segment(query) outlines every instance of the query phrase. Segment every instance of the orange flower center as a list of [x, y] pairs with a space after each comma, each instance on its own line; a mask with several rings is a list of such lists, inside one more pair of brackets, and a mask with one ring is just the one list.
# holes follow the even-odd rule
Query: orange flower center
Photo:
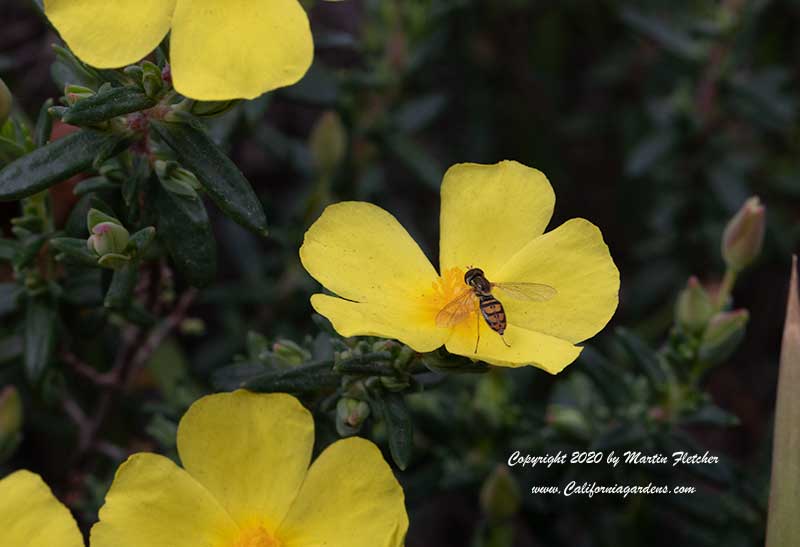
[[[463, 295], [465, 290], [469, 288], [464, 281], [464, 276], [466, 269], [455, 267], [442, 272], [441, 276], [432, 284], [433, 288], [433, 295], [431, 299], [431, 306], [432, 312], [436, 315], [449, 304]], [[472, 317], [475, 313], [475, 308], [472, 304], [463, 309], [463, 317], [458, 323], [462, 322]]]
[[265, 529], [261, 526], [245, 530], [231, 547], [281, 547], [281, 543]]

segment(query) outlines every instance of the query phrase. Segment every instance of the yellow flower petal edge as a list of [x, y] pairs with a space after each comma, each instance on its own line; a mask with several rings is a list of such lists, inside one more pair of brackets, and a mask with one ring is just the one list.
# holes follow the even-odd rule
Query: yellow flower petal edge
[[278, 531], [282, 547], [305, 547], [323, 545], [327, 547], [398, 547], [402, 545], [408, 528], [408, 520], [405, 508], [403, 491], [377, 447], [369, 441], [357, 437], [335, 442], [321, 454], [311, 467], [299, 495]]
[[165, 457], [156, 454], [140, 453], [132, 456], [119, 467], [99, 515], [99, 521], [91, 529], [90, 542], [92, 547], [213, 547], [233, 546], [239, 534], [239, 528], [215, 498], [187, 472]]
[[98, 68], [118, 68], [138, 61], [153, 51], [169, 31], [176, 0], [44, 0], [45, 13], [72, 51], [84, 62]]
[[[541, 172], [508, 160], [494, 165], [460, 164], [447, 171], [442, 187], [441, 238], [441, 271], [438, 276], [411, 237], [389, 213], [371, 204], [346, 202], [330, 206], [309, 229], [300, 251], [301, 261], [311, 275], [340, 298], [319, 294], [311, 298], [313, 308], [328, 319], [342, 336], [370, 335], [397, 339], [419, 352], [426, 352], [445, 345], [450, 352], [501, 366], [534, 365], [555, 375], [578, 357], [582, 349], [575, 345], [598, 333], [612, 317], [618, 305], [619, 273], [598, 228], [584, 219], [573, 219], [551, 232], [543, 233], [553, 213], [555, 199], [551, 185]], [[482, 268], [491, 283], [528, 283], [548, 285], [555, 290], [549, 300], [518, 299], [498, 286], [492, 291], [505, 308], [507, 323], [503, 336], [492, 330], [479, 314], [477, 297], [458, 299], [470, 291], [463, 276], [470, 267]], [[437, 320], [438, 313], [454, 301], [463, 302], [454, 324]]]
[[307, 231], [299, 253], [303, 266], [321, 284], [342, 298], [356, 302], [396, 307], [409, 307], [413, 301], [428, 296], [437, 277], [437, 273], [423, 252], [394, 216], [377, 206], [362, 202], [342, 202], [326, 208], [322, 215]]
[[543, 173], [513, 161], [503, 161], [492, 166], [468, 163], [454, 165], [445, 174], [441, 189], [440, 244], [440, 265], [442, 272], [454, 267], [464, 268], [474, 266], [482, 268], [489, 278], [532, 239], [543, 233], [553, 215], [555, 196], [552, 187]]
[[274, 530], [283, 518], [297, 494], [308, 470], [314, 442], [314, 428], [312, 415], [294, 397], [284, 394], [256, 394], [242, 390], [234, 392], [206, 396], [195, 402], [183, 417], [178, 430], [178, 451], [184, 467], [194, 478], [208, 489], [240, 526], [257, 524]]
[[521, 250], [500, 270], [495, 281], [537, 282], [550, 285], [558, 291], [552, 300], [532, 306], [513, 299], [505, 299], [506, 313], [521, 327], [577, 343], [594, 336], [608, 323], [617, 308], [620, 283], [620, 276], [600, 231], [595, 225], [584, 219], [572, 219], [557, 228], [531, 241]]
[[307, 14], [297, 0], [178, 0], [172, 27], [171, 44], [171, 60], [173, 81], [177, 91], [186, 96], [203, 100], [252, 99], [268, 91], [296, 83], [310, 67], [313, 56], [313, 42]]
[[[336, 331], [345, 336], [365, 335], [396, 339], [420, 352], [431, 352], [444, 344], [448, 334], [445, 330], [436, 328], [431, 314], [424, 315], [419, 309], [407, 307], [391, 307], [353, 302], [321, 294], [316, 294], [311, 297], [311, 304], [315, 311], [330, 320]], [[419, 328], [422, 321], [427, 322], [427, 328]]]
[[2, 545], [26, 547], [84, 547], [83, 539], [75, 521], [69, 510], [55, 498], [50, 489], [38, 475], [22, 469], [0, 480], [0, 537]]

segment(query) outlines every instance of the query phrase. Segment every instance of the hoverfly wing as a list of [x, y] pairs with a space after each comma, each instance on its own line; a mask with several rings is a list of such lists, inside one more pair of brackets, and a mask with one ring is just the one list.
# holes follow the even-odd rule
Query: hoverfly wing
[[557, 290], [551, 286], [545, 284], [508, 282], [509, 283], [497, 283], [493, 284], [493, 288], [499, 289], [505, 295], [513, 299], [524, 301], [541, 302], [549, 301], [557, 295]]
[[474, 307], [474, 296], [471, 288], [465, 288], [463, 292], [458, 295], [441, 309], [436, 316], [435, 321], [437, 327], [447, 328], [452, 327], [464, 320], [472, 311]]

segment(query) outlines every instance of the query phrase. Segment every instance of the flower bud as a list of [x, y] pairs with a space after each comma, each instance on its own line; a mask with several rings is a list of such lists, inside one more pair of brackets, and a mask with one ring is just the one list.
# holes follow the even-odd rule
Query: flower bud
[[1, 78], [0, 80], [0, 126], [2, 126], [9, 117], [11, 110], [13, 99], [10, 91]]
[[21, 431], [23, 419], [23, 414], [22, 403], [18, 392], [14, 386], [6, 386], [0, 393], [0, 462], [7, 460], [16, 449], [21, 440]]
[[765, 232], [765, 208], [761, 203], [758, 197], [750, 197], [728, 224], [724, 232], [722, 242], [722, 255], [728, 267], [737, 272], [742, 270], [752, 263], [759, 255], [762, 250]]
[[127, 247], [130, 237], [129, 232], [121, 225], [111, 222], [102, 222], [92, 227], [92, 234], [87, 241], [87, 247], [101, 257], [105, 255], [114, 254], [123, 254]]
[[712, 365], [718, 364], [728, 359], [733, 353], [743, 339], [749, 317], [748, 310], [741, 309], [733, 311], [719, 313], [712, 318], [703, 336], [699, 350], [699, 357], [701, 361]]
[[518, 484], [505, 465], [499, 464], [485, 481], [481, 489], [480, 496], [481, 507], [484, 513], [491, 521], [496, 522], [504, 521], [516, 515], [519, 510], [521, 502], [521, 496]]
[[331, 176], [336, 170], [344, 158], [347, 144], [347, 134], [340, 117], [336, 112], [328, 111], [323, 114], [314, 127], [310, 136], [309, 146], [317, 169], [324, 176]]
[[68, 105], [73, 106], [82, 99], [88, 98], [94, 95], [95, 91], [87, 87], [78, 85], [71, 84], [66, 86], [65, 85], [64, 96]]
[[679, 295], [676, 305], [675, 315], [677, 323], [681, 328], [690, 333], [702, 333], [706, 327], [714, 312], [714, 306], [709, 295], [695, 276], [689, 278], [687, 285]]
[[370, 415], [370, 407], [366, 402], [351, 398], [343, 397], [337, 402], [336, 424], [337, 432], [343, 437], [355, 435], [361, 428], [363, 424]]
[[273, 345], [272, 352], [280, 359], [290, 365], [299, 365], [311, 359], [311, 354], [306, 350], [293, 341], [284, 339], [278, 339]]

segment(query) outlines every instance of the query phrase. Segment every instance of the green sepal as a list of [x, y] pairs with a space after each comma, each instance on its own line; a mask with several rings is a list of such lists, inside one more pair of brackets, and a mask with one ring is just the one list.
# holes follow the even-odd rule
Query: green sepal
[[131, 258], [127, 255], [116, 253], [108, 253], [98, 258], [97, 263], [102, 267], [114, 270], [118, 270], [126, 266], [130, 262]]
[[175, 153], [180, 162], [198, 177], [199, 182], [221, 210], [239, 224], [263, 236], [267, 235], [266, 217], [262, 206], [251, 185], [232, 161], [204, 132], [190, 124], [152, 121], [151, 126], [158, 135]]
[[91, 208], [87, 215], [87, 226], [89, 233], [92, 233], [95, 226], [104, 222], [110, 222], [121, 226], [123, 224], [118, 219], [96, 208]]
[[131, 87], [118, 87], [102, 90], [88, 98], [82, 99], [62, 113], [62, 121], [72, 125], [95, 125], [119, 116], [152, 108], [156, 105], [156, 100], [150, 97], [137, 88]]
[[11, 163], [0, 171], [0, 201], [10, 201], [17, 200], [30, 196], [46, 189], [53, 185], [90, 168], [97, 154], [107, 147], [109, 142], [121, 143], [125, 137], [88, 130], [84, 130], [69, 135], [35, 150]]

